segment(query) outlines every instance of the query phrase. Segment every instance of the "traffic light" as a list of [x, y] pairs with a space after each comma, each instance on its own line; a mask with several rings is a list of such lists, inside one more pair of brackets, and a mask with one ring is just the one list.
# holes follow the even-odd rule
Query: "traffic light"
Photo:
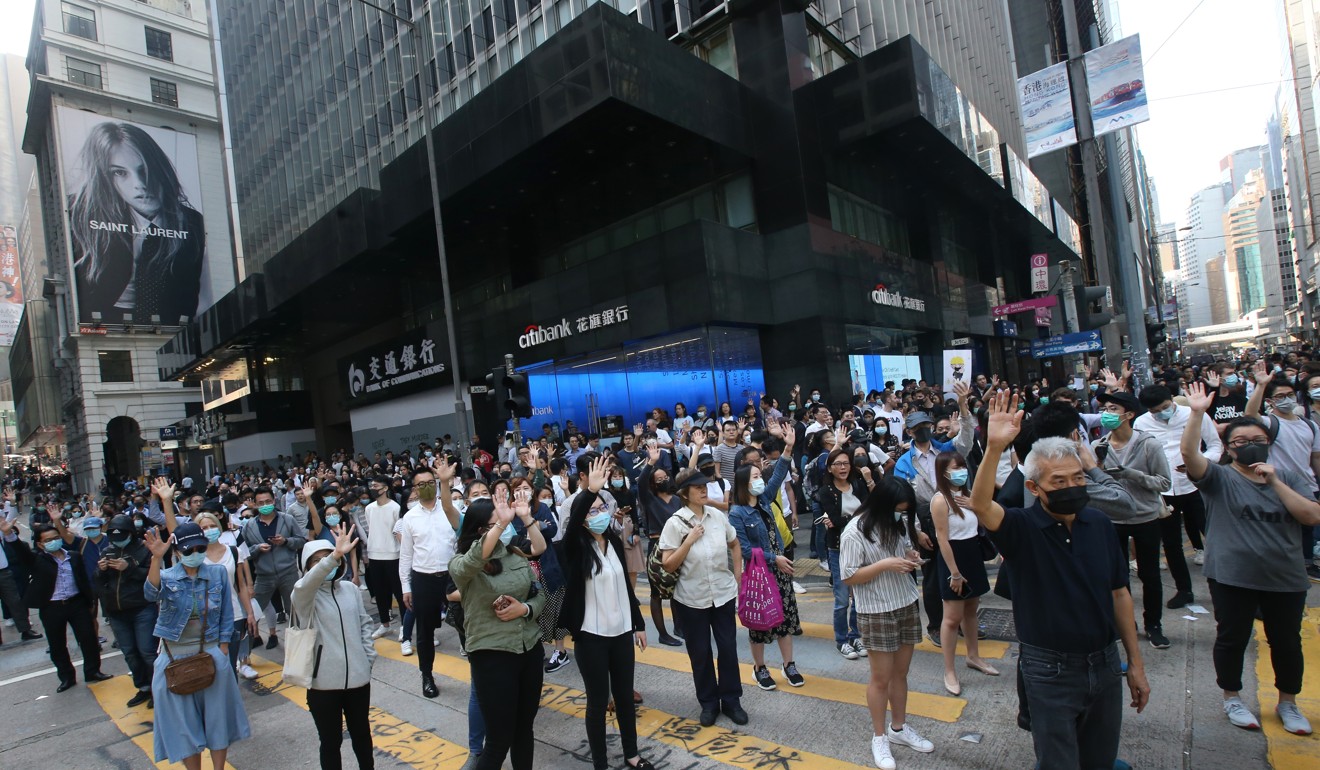
[[504, 367], [495, 367], [485, 377], [486, 390], [485, 395], [487, 401], [498, 404], [505, 400], [500, 394], [500, 390], [503, 384], [503, 379], [505, 372]]
[[1154, 350], [1160, 345], [1167, 341], [1166, 328], [1166, 324], [1162, 322], [1146, 323], [1146, 330], [1148, 346], [1151, 350]]
[[527, 375], [519, 373], [505, 374], [502, 378], [506, 408], [516, 417], [525, 419], [532, 417], [532, 404], [531, 404], [529, 383]]
[[1106, 309], [1094, 310], [1092, 305], [1103, 300], [1108, 295], [1108, 286], [1087, 286], [1076, 288], [1075, 297], [1078, 326], [1078, 331], [1087, 331], [1099, 328], [1113, 320], [1113, 315]]

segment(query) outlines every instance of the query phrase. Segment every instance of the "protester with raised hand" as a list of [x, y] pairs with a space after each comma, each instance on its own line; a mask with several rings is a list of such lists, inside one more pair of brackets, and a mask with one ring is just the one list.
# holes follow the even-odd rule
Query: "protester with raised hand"
[[[1101, 512], [1087, 506], [1086, 477], [1076, 440], [1054, 437], [1036, 441], [1024, 463], [1025, 487], [1037, 500], [1031, 507], [1005, 509], [994, 501], [994, 480], [991, 474], [977, 474], [972, 491], [970, 506], [1011, 568], [1009, 572], [1015, 622], [1021, 645], [1020, 662], [1031, 715], [1031, 732], [1038, 764], [1044, 768], [1078, 768], [1111, 768], [1117, 756], [1122, 721], [1122, 663], [1114, 639], [1123, 640], [1132, 708], [1143, 711], [1150, 695], [1134, 621], [1126, 559], [1119, 549], [1113, 525]], [[996, 463], [1018, 434], [1024, 413], [1017, 409], [1017, 393], [998, 392], [990, 401], [985, 463]]]
[[1217, 464], [1202, 455], [1199, 422], [1214, 400], [1199, 382], [1191, 384], [1186, 395], [1193, 415], [1183, 434], [1181, 452], [1187, 476], [1200, 489], [1206, 503], [1207, 523], [1215, 535], [1206, 542], [1205, 572], [1213, 601], [1218, 633], [1213, 653], [1217, 684], [1223, 690], [1224, 710], [1232, 725], [1257, 730], [1260, 722], [1241, 699], [1243, 658], [1253, 632], [1256, 612], [1262, 617], [1278, 694], [1276, 712], [1288, 732], [1308, 736], [1312, 727], [1295, 703], [1302, 686], [1304, 662], [1299, 634], [1309, 585], [1301, 552], [1302, 527], [1320, 525], [1320, 505], [1313, 498], [1309, 481], [1295, 472], [1269, 464], [1272, 442], [1267, 428], [1255, 419], [1244, 417], [1229, 422], [1223, 431], [1224, 455]]

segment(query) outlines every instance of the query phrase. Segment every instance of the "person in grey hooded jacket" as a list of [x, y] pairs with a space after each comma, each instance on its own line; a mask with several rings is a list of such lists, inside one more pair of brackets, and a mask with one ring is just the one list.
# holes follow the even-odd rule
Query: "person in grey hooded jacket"
[[372, 735], [369, 720], [371, 670], [377, 655], [372, 637], [374, 625], [355, 586], [341, 583], [345, 570], [345, 556], [353, 551], [359, 541], [353, 537], [354, 525], [334, 527], [335, 544], [320, 540], [309, 541], [303, 547], [300, 560], [302, 576], [293, 587], [291, 624], [316, 628], [317, 638], [312, 683], [307, 692], [307, 704], [320, 738], [320, 757], [322, 770], [340, 770], [341, 724], [346, 722], [359, 767], [366, 770], [374, 767]]

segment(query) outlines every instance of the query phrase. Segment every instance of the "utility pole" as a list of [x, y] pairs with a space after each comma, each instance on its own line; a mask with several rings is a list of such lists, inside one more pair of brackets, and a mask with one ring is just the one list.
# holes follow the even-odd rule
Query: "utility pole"
[[1072, 275], [1075, 270], [1070, 260], [1059, 261], [1059, 278], [1061, 286], [1061, 295], [1064, 313], [1065, 333], [1071, 333], [1079, 332], [1073, 279]]
[[[1131, 350], [1130, 365], [1138, 388], [1149, 382], [1150, 359], [1143, 307], [1143, 293], [1137, 268], [1137, 245], [1131, 243], [1130, 230], [1125, 221], [1117, 228], [1119, 276]], [[1116, 212], [1123, 212], [1127, 206], [1118, 206], [1124, 199], [1120, 176], [1112, 166], [1118, 160], [1117, 143], [1113, 134], [1104, 138], [1106, 150], [1111, 160], [1111, 172], [1108, 176], [1111, 199], [1114, 203]], [[1132, 171], [1136, 180], [1135, 166]]]
[[[513, 427], [515, 443], [515, 447], [522, 447], [522, 440], [520, 423], [520, 419], [517, 413], [513, 412], [511, 415], [513, 423]], [[511, 375], [515, 373], [514, 358], [513, 354], [505, 354], [504, 358], [506, 374]]]

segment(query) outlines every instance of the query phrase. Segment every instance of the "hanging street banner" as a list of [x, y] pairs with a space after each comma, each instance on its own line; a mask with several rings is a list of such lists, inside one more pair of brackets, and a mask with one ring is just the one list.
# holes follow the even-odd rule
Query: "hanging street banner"
[[1018, 79], [1018, 89], [1020, 112], [1026, 136], [1027, 159], [1075, 144], [1077, 139], [1069, 77], [1066, 62], [1061, 62]]
[[1149, 115], [1139, 37], [1135, 35], [1085, 53], [1084, 60], [1095, 137], [1150, 120]]

